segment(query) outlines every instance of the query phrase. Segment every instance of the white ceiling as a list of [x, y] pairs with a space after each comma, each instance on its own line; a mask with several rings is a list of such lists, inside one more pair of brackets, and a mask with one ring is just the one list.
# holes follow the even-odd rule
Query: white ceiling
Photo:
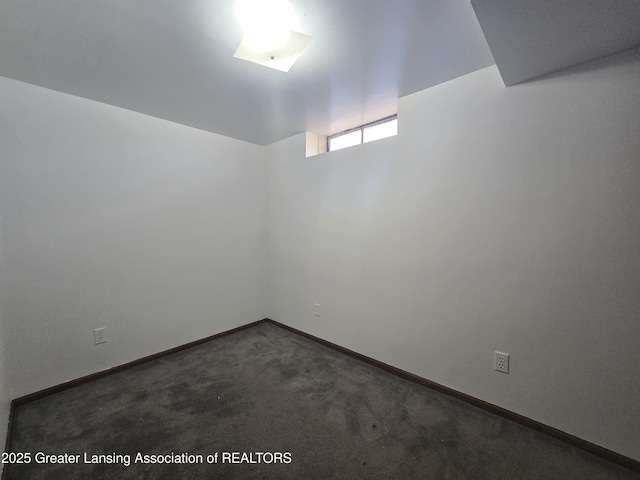
[[502, 77], [506, 85], [512, 85], [578, 64], [606, 56], [640, 45], [640, 0], [471, 0]]
[[474, 0], [474, 7], [466, 0], [290, 0], [297, 14], [300, 32], [314, 36], [312, 42], [288, 74], [232, 58], [243, 34], [233, 14], [233, 0], [0, 0], [0, 75], [263, 145], [306, 130], [327, 135], [395, 113], [398, 98], [493, 64], [485, 33], [507, 84], [514, 83], [640, 43], [640, 0]]
[[233, 14], [234, 0], [1, 0], [0, 5], [0, 75], [125, 108], [263, 145], [306, 130], [321, 134], [333, 133], [395, 112], [397, 98], [492, 64], [493, 59], [468, 0], [290, 0], [297, 14], [300, 32], [314, 36], [309, 46], [288, 74], [232, 58], [243, 34]]

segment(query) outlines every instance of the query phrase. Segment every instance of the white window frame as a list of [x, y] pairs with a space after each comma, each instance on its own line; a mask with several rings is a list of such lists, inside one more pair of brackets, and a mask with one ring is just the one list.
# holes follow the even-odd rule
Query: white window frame
[[397, 114], [395, 114], [390, 116], [353, 128], [335, 134], [327, 137], [327, 152], [332, 151], [330, 147], [331, 143], [331, 140], [360, 130], [360, 143], [358, 144], [363, 144], [364, 134], [364, 129], [392, 121], [397, 119]]

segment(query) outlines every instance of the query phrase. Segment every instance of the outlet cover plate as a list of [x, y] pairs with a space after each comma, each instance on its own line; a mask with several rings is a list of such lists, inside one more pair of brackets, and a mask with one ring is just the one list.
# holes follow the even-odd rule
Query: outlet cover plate
[[103, 343], [107, 342], [106, 341], [106, 327], [102, 327], [100, 328], [94, 329], [94, 343], [95, 345]]
[[494, 353], [494, 370], [499, 372], [509, 374], [509, 355], [510, 354], [496, 351]]

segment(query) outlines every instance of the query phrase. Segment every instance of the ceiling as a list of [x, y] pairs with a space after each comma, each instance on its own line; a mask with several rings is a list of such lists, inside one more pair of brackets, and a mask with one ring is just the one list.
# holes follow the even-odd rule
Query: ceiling
[[635, 47], [640, 45], [640, 0], [471, 0], [504, 82], [508, 86], [523, 82], [539, 76]]
[[633, 0], [472, 0], [429, 0], [290, 0], [299, 21], [297, 30], [314, 38], [288, 74], [233, 58], [243, 34], [233, 14], [234, 0], [1, 0], [0, 5], [0, 75], [262, 145], [266, 145], [305, 130], [328, 135], [395, 113], [398, 98], [494, 64], [494, 56], [507, 85], [640, 44], [640, 2]]

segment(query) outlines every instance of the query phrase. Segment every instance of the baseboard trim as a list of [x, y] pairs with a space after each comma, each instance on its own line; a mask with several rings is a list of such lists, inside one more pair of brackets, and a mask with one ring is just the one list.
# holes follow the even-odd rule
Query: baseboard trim
[[[266, 318], [216, 334], [120, 365], [54, 386], [14, 399], [11, 403], [5, 450], [10, 452], [12, 426], [15, 408], [28, 403], [103, 377], [173, 354], [258, 325], [266, 322], [301, 336], [329, 348], [357, 359], [401, 378], [459, 399], [488, 412], [492, 413], [542, 433], [611, 462], [640, 473], [640, 462], [570, 434], [472, 396], [458, 391], [351, 350], [269, 318]], [[5, 479], [6, 469], [3, 469], [1, 479]]]
[[636, 472], [640, 472], [640, 462], [598, 445], [516, 413], [477, 398], [392, 366], [302, 331], [271, 319], [264, 319], [267, 322], [313, 341], [324, 346], [357, 359], [392, 374], [412, 382], [451, 396], [486, 411], [550, 436], [565, 443]]
[[[98, 372], [91, 374], [57, 385], [42, 390], [17, 398], [12, 401], [12, 412], [14, 407], [18, 407], [28, 403], [48, 396], [109, 375], [126, 370], [151, 361], [191, 348], [195, 347], [219, 338], [250, 328], [267, 321], [267, 319], [263, 319], [238, 327], [198, 340], [185, 344], [123, 364]], [[7, 448], [9, 447], [9, 443], [7, 443]]]

